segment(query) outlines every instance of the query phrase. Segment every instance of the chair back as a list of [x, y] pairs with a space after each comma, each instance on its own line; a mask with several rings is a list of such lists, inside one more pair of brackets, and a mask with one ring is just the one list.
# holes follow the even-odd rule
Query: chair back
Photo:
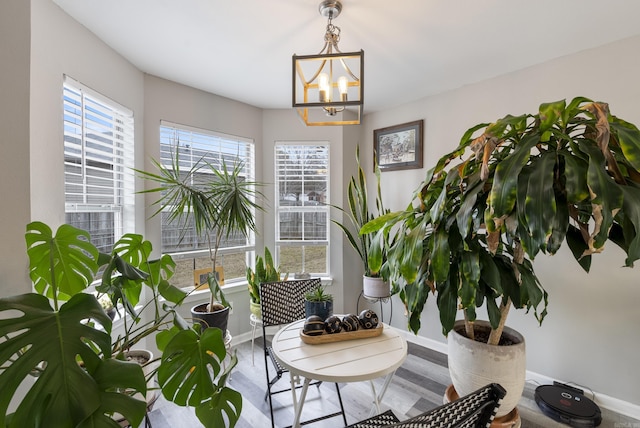
[[311, 278], [313, 279], [293, 280], [261, 283], [260, 288], [260, 296], [263, 326], [266, 327], [276, 325], [287, 324], [305, 318], [305, 295], [309, 292], [321, 285], [320, 278]]
[[492, 383], [470, 394], [405, 421], [393, 425], [393, 428], [471, 428], [490, 427], [502, 399], [506, 395], [506, 391], [500, 384]]

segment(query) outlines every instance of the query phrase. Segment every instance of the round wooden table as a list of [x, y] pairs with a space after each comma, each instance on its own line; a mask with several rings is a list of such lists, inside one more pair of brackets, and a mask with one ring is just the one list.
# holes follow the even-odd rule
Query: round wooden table
[[[371, 411], [380, 413], [380, 403], [395, 371], [405, 361], [407, 354], [407, 342], [394, 328], [384, 324], [382, 332], [379, 336], [318, 344], [308, 344], [302, 341], [300, 334], [305, 320], [299, 320], [284, 327], [273, 336], [272, 345], [274, 354], [281, 364], [290, 371], [295, 414], [293, 426], [298, 427], [307, 389], [311, 380], [317, 380], [340, 383], [363, 381], [370, 381], [375, 406]], [[297, 376], [305, 377], [299, 400], [297, 399], [294, 386]], [[386, 376], [385, 381], [380, 391], [376, 392], [373, 379]]]

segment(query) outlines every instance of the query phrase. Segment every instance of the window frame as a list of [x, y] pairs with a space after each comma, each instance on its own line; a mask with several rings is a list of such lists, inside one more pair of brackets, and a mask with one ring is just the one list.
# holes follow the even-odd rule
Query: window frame
[[[101, 251], [110, 252], [113, 244], [126, 232], [135, 230], [134, 199], [135, 187], [134, 164], [135, 145], [134, 128], [134, 116], [131, 110], [64, 74], [62, 91], [63, 105], [64, 184], [65, 212], [66, 222], [89, 231], [95, 244]], [[87, 228], [71, 218], [74, 213], [88, 213], [90, 223], [96, 221], [90, 214], [99, 213], [113, 213], [111, 242], [107, 244], [97, 242], [103, 234], [96, 233], [91, 227]], [[102, 232], [105, 227], [98, 227]]]
[[[331, 244], [330, 237], [330, 172], [331, 168], [330, 159], [330, 141], [276, 141], [274, 145], [274, 171], [275, 229], [276, 262], [281, 265], [281, 248], [286, 247], [299, 247], [302, 252], [302, 270], [307, 274], [326, 277], [330, 275], [331, 270], [330, 263], [330, 248]], [[281, 172], [278, 151], [282, 146], [295, 147], [321, 147], [325, 154], [324, 160], [326, 167], [326, 171], [323, 176], [326, 188], [324, 200], [316, 205], [290, 206], [283, 206], [280, 202], [280, 194]], [[327, 239], [285, 239], [281, 239], [281, 215], [287, 213], [294, 214], [299, 213], [303, 216], [308, 213], [320, 213], [324, 214], [326, 221], [324, 234]], [[308, 272], [305, 266], [307, 247], [325, 247], [325, 272]], [[304, 226], [301, 233], [304, 234]]]
[[[222, 144], [235, 144], [244, 151], [246, 155], [240, 156], [245, 165], [247, 172], [246, 180], [255, 181], [256, 161], [255, 141], [250, 138], [228, 134], [217, 131], [161, 120], [159, 130], [160, 162], [166, 167], [171, 167], [169, 158], [163, 157], [163, 153], [175, 152], [175, 142], [185, 143], [184, 136], [188, 134], [192, 136], [188, 143], [192, 144], [191, 152], [202, 151], [207, 145], [200, 141], [209, 139], [218, 141]], [[180, 251], [166, 246], [164, 232], [166, 224], [161, 213], [161, 228], [160, 235], [162, 252], [170, 255], [177, 262], [193, 259], [193, 271], [201, 270], [203, 266], [198, 266], [197, 259], [209, 258], [209, 251], [208, 246], [200, 248], [186, 248]], [[226, 256], [244, 253], [244, 266], [252, 259], [255, 251], [255, 233], [250, 231], [244, 245], [232, 245], [219, 248], [217, 266], [224, 265], [220, 260]], [[244, 270], [242, 275], [230, 278], [225, 271], [223, 287], [228, 287], [246, 280]], [[190, 163], [184, 168], [190, 168], [201, 156], [191, 156]], [[219, 147], [219, 151], [214, 153], [229, 153]], [[167, 132], [175, 132], [172, 137], [167, 136]], [[169, 143], [163, 142], [169, 138], [173, 139]], [[181, 168], [185, 165], [181, 159]], [[197, 143], [193, 141], [195, 135]], [[254, 211], [254, 217], [258, 214]], [[212, 151], [206, 149], [207, 153]]]

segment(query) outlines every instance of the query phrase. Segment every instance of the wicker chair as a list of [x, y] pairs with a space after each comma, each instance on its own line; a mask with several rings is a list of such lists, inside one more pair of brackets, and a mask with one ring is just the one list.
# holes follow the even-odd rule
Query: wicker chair
[[498, 384], [492, 383], [468, 395], [402, 422], [390, 410], [381, 414], [349, 426], [348, 428], [454, 428], [486, 428], [490, 427], [502, 399], [506, 393], [503, 387]]
[[[305, 310], [304, 306], [305, 294], [321, 285], [320, 278], [261, 283], [260, 288], [260, 296], [262, 316], [263, 342], [267, 388], [265, 398], [269, 400], [272, 427], [275, 427], [273, 412], [272, 396], [283, 392], [292, 391], [290, 387], [277, 390], [273, 388], [275, 383], [282, 378], [283, 374], [288, 372], [287, 368], [282, 367], [273, 354], [272, 348], [268, 344], [266, 338], [266, 331], [268, 327], [284, 325], [305, 318]], [[342, 415], [346, 425], [346, 418], [338, 384], [336, 384], [337, 396], [339, 400], [341, 411], [314, 419], [314, 421]], [[269, 364], [273, 366], [275, 373], [272, 379], [270, 375]], [[321, 382], [312, 382], [319, 387]], [[313, 421], [306, 421], [307, 424]]]

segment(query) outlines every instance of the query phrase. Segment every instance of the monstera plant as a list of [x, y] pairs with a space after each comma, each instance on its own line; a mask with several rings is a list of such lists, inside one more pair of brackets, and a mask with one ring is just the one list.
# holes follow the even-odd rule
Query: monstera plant
[[[62, 225], [55, 234], [45, 223], [33, 222], [27, 226], [26, 239], [30, 273], [35, 292], [0, 299], [0, 427], [119, 427], [113, 415], [120, 414], [133, 426], [139, 426], [145, 414], [147, 403], [133, 396], [139, 394], [146, 395], [147, 383], [141, 366], [124, 360], [123, 354], [143, 338], [157, 333], [156, 340], [162, 356], [151, 376], [156, 376], [164, 397], [177, 404], [193, 406], [200, 421], [207, 427], [235, 425], [241, 411], [242, 399], [237, 392], [225, 386], [230, 371], [237, 362], [234, 354], [226, 368], [222, 363], [227, 354], [220, 329], [201, 329], [199, 325], [190, 328], [177, 314], [176, 309], [187, 295], [169, 283], [175, 265], [168, 255], [151, 261], [151, 244], [139, 235], [128, 234], [116, 243], [111, 254], [98, 253], [87, 232], [68, 225]], [[121, 317], [125, 322], [125, 334], [112, 339], [112, 323], [94, 294], [86, 289], [96, 281], [98, 293], [106, 294], [121, 311]], [[149, 303], [142, 305], [140, 298], [143, 287], [148, 288]], [[21, 395], [17, 392], [21, 383], [30, 381], [29, 390]], [[16, 410], [9, 414], [8, 409], [12, 400]], [[140, 316], [146, 310], [150, 315]], [[102, 281], [97, 277], [101, 271]]]
[[485, 305], [492, 331], [488, 343], [498, 344], [510, 307], [531, 309], [541, 323], [546, 313], [548, 295], [534, 272], [532, 261], [539, 253], [555, 254], [565, 241], [580, 266], [588, 272], [593, 254], [603, 252], [606, 241], [611, 240], [626, 252], [626, 266], [631, 266], [640, 256], [640, 135], [637, 127], [610, 114], [608, 104], [579, 97], [569, 102], [561, 101], [542, 104], [537, 114], [508, 115], [494, 122], [477, 125], [465, 132], [457, 149], [441, 157], [414, 194], [413, 201], [406, 210], [381, 216], [364, 226], [361, 233], [371, 233], [381, 229], [393, 230], [393, 246], [388, 242], [388, 257], [396, 282], [401, 284], [400, 296], [407, 308], [409, 328], [416, 333], [420, 327], [420, 317], [429, 294], [435, 293], [444, 334], [452, 330], [458, 309], [463, 309], [468, 337], [472, 337], [477, 308]]

